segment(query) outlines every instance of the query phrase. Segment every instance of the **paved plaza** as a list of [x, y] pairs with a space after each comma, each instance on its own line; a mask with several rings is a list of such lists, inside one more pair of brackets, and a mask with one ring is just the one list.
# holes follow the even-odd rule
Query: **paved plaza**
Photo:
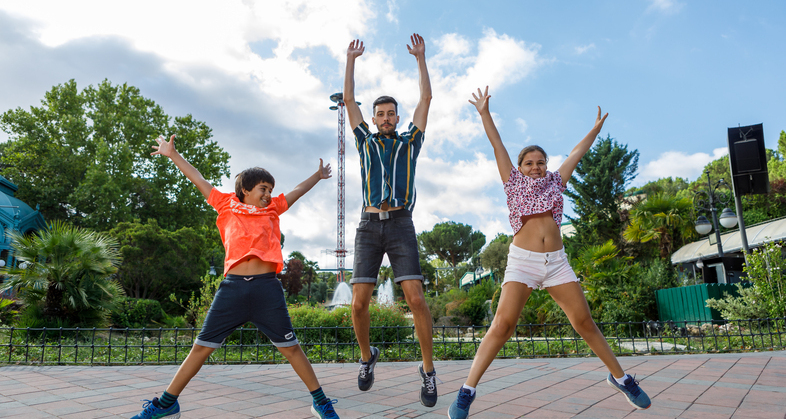
[[[472, 418], [621, 418], [625, 417], [692, 418], [786, 418], [786, 351], [756, 353], [620, 357], [620, 361], [627, 372], [636, 373], [642, 387], [652, 397], [652, 408], [635, 412], [622, 396], [604, 382], [608, 371], [597, 358], [495, 360], [478, 387], [478, 396], [470, 411]], [[72, 366], [0, 366], [0, 418], [89, 418], [130, 417], [141, 410], [142, 400], [160, 395], [176, 370], [177, 366], [128, 366], [94, 367]], [[310, 396], [289, 365], [206, 365], [180, 397], [183, 418], [310, 418]], [[377, 365], [375, 385], [368, 393], [357, 390], [357, 364], [314, 364], [315, 369], [327, 396], [339, 400], [335, 406], [341, 418], [445, 418], [447, 409], [467, 375], [471, 361], [438, 361], [436, 365], [438, 377], [444, 382], [438, 386], [441, 396], [435, 408], [425, 408], [417, 401], [420, 384], [415, 362], [382, 362]]]

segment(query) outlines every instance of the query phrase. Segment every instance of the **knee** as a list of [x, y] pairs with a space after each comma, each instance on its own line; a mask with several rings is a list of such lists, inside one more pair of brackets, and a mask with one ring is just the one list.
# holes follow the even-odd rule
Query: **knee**
[[414, 313], [421, 313], [428, 312], [428, 306], [423, 295], [417, 295], [407, 298], [407, 303], [410, 309]]
[[300, 349], [299, 345], [292, 345], [294, 346], [281, 347], [277, 347], [277, 348], [282, 355], [283, 355], [288, 359], [292, 356], [296, 354]]
[[585, 315], [577, 319], [573, 322], [573, 326], [576, 331], [582, 336], [586, 334], [594, 332], [597, 328], [596, 324], [590, 315]]
[[498, 316], [494, 320], [490, 332], [498, 336], [503, 336], [507, 338], [511, 336], [515, 331], [518, 322], [518, 318], [512, 319], [505, 318]]
[[369, 306], [369, 301], [362, 299], [358, 298], [352, 300], [351, 307], [353, 315], [361, 313], [367, 313]]

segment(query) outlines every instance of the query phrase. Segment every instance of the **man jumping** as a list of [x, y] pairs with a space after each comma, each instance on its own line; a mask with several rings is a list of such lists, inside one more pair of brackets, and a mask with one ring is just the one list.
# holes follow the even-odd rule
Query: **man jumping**
[[420, 401], [424, 406], [433, 407], [437, 402], [436, 374], [432, 360], [432, 319], [422, 288], [423, 276], [420, 269], [417, 240], [412, 218], [416, 195], [414, 185], [416, 161], [422, 146], [432, 94], [425, 58], [425, 42], [419, 34], [411, 35], [412, 48], [407, 44], [408, 52], [416, 58], [418, 64], [420, 97], [414, 112], [414, 117], [407, 130], [400, 134], [395, 130], [399, 120], [396, 99], [384, 95], [374, 101], [372, 122], [379, 132], [372, 135], [355, 100], [354, 87], [354, 62], [364, 51], [363, 43], [357, 39], [348, 46], [343, 97], [360, 158], [364, 208], [355, 238], [355, 257], [351, 283], [353, 287], [352, 310], [353, 325], [361, 352], [358, 385], [360, 390], [369, 390], [374, 383], [374, 367], [380, 356], [379, 349], [370, 345], [369, 334], [370, 325], [369, 306], [384, 254], [388, 255], [394, 274], [394, 281], [402, 287], [408, 305], [413, 314], [415, 328], [419, 341], [423, 359], [418, 369], [422, 383]]

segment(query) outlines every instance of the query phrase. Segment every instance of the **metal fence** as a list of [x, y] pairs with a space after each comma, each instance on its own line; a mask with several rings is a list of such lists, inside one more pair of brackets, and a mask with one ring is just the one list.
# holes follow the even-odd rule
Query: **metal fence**
[[[199, 328], [144, 328], [140, 329], [96, 328], [12, 328], [0, 328], [0, 364], [53, 365], [108, 365], [179, 364], [184, 360], [199, 332]], [[728, 322], [662, 322], [598, 323], [600, 328], [616, 355], [655, 354], [672, 354], [786, 349], [786, 318], [737, 320]], [[584, 357], [593, 356], [592, 351], [568, 324], [521, 324], [499, 353], [497, 358]], [[302, 348], [312, 362], [357, 362], [360, 352], [351, 327], [306, 327], [295, 329]], [[207, 363], [282, 363], [287, 361], [266, 338], [254, 328], [239, 328], [211, 356]], [[433, 351], [435, 359], [472, 359], [489, 326], [441, 326], [433, 328]], [[411, 361], [421, 359], [420, 346], [412, 326], [371, 327], [372, 345], [380, 347], [382, 361]]]

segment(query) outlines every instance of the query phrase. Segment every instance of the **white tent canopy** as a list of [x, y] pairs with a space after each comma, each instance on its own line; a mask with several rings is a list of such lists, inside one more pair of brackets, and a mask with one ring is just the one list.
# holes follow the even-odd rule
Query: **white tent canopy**
[[[775, 241], [780, 241], [786, 239], [786, 218], [782, 218], [752, 226], [746, 228], [748, 243], [750, 248], [758, 247], [768, 242]], [[686, 245], [674, 252], [671, 257], [671, 263], [674, 265], [681, 263], [691, 262], [701, 259], [713, 258], [719, 256], [716, 244], [710, 244], [709, 239], [704, 239]], [[735, 230], [721, 235], [721, 242], [724, 253], [733, 253], [742, 251], [742, 244], [739, 230]], [[714, 238], [715, 232], [709, 234]]]

